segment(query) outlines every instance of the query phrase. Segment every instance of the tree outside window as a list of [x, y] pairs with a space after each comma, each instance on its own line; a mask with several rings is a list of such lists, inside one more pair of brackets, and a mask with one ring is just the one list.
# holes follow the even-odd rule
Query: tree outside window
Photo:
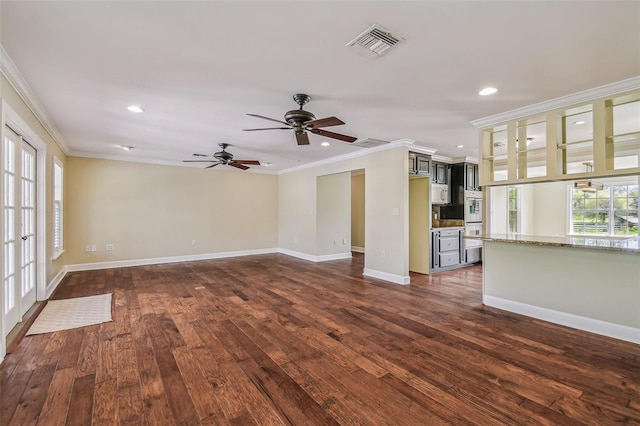
[[508, 233], [511, 234], [515, 233], [519, 233], [521, 228], [520, 221], [520, 207], [521, 203], [520, 198], [520, 187], [516, 186], [508, 186]]
[[586, 192], [579, 189], [573, 189], [571, 208], [571, 232], [577, 234], [584, 234], [617, 236], [629, 236], [638, 235], [638, 185], [612, 185], [595, 192]]

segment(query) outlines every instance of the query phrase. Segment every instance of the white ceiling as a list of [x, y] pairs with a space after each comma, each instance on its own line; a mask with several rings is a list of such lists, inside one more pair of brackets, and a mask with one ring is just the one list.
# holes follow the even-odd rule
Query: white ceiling
[[[311, 145], [297, 147], [292, 131], [242, 132], [242, 128], [271, 127], [278, 124], [245, 115], [250, 112], [282, 120], [285, 112], [296, 107], [291, 95], [305, 92], [313, 98], [304, 108], [319, 117], [336, 116], [347, 124], [327, 129], [364, 139], [410, 139], [445, 156], [477, 156], [477, 133], [469, 121], [640, 75], [640, 1], [511, 1], [413, 1], [409, 2], [327, 1], [254, 2], [120, 1], [113, 2], [1, 1], [1, 43], [57, 127], [72, 154], [180, 164], [194, 153], [214, 153], [219, 142], [231, 143], [236, 159], [256, 159], [273, 165], [253, 168], [275, 171], [361, 149], [333, 139], [329, 148], [319, 146], [324, 138], [310, 134]], [[406, 40], [385, 55], [371, 60], [344, 45], [375, 22]], [[483, 98], [476, 93], [484, 86], [497, 86], [499, 93]], [[147, 112], [138, 115], [125, 110], [131, 103], [143, 106]], [[133, 151], [118, 150], [117, 145], [135, 146]]]

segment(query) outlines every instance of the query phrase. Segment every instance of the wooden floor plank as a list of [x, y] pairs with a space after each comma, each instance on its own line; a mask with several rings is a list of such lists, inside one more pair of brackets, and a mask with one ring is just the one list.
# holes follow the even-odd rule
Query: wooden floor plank
[[356, 253], [352, 259], [313, 263], [278, 254], [68, 273], [52, 297], [58, 299], [113, 293], [113, 322], [21, 338], [0, 366], [0, 424], [167, 424], [274, 425], [283, 424], [437, 424], [533, 424], [537, 425], [610, 424], [640, 424], [640, 351], [637, 345], [482, 306], [482, 266], [476, 266], [429, 276], [411, 273], [411, 286], [399, 286], [363, 276], [363, 256]]
[[80, 426], [90, 424], [91, 422], [93, 410], [93, 402], [95, 383], [95, 374], [84, 375], [75, 379], [71, 393], [71, 399], [69, 405], [66, 423], [68, 425], [76, 425]]
[[73, 389], [75, 376], [76, 373], [74, 368], [57, 369], [53, 375], [47, 394], [47, 397], [45, 401], [39, 417], [39, 424], [65, 424]]

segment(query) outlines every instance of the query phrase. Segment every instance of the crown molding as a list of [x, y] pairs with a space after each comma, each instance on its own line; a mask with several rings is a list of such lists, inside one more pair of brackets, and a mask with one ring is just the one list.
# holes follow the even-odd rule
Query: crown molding
[[0, 43], [0, 71], [5, 77], [41, 124], [64, 153], [68, 156], [71, 150], [68, 145], [49, 116], [24, 78], [2, 45]]
[[[378, 146], [371, 148], [362, 148], [358, 151], [329, 158], [305, 164], [282, 170], [277, 173], [280, 175], [290, 173], [321, 166], [335, 163], [341, 161], [362, 157], [375, 152], [379, 152], [394, 149], [404, 146], [408, 147], [413, 151], [417, 151], [413, 140], [409, 139], [400, 139], [387, 144]], [[428, 149], [420, 147], [420, 152]]]
[[[73, 151], [66, 155], [71, 157], [86, 158], [102, 160], [117, 161], [147, 164], [179, 167], [194, 168], [201, 168], [196, 165], [188, 165], [181, 162], [166, 160], [144, 158], [130, 157], [124, 155], [100, 154], [89, 152], [77, 151]], [[242, 172], [248, 172], [252, 173], [278, 175], [278, 171], [264, 170], [259, 170], [254, 167]], [[220, 171], [229, 172], [241, 172], [240, 170], [227, 170], [220, 168], [216, 170], [216, 172]]]
[[470, 123], [477, 128], [483, 128], [498, 125], [506, 122], [552, 111], [558, 109], [564, 108], [601, 98], [608, 97], [630, 91], [640, 89], [640, 76], [639, 76], [601, 86], [580, 92], [557, 98], [502, 113], [471, 121]]

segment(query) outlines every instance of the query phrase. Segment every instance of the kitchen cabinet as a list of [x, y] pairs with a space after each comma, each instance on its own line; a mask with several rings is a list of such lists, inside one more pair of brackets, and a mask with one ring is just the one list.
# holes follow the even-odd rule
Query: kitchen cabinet
[[431, 165], [431, 179], [433, 183], [442, 184], [449, 184], [449, 164], [433, 161]]
[[475, 191], [480, 190], [479, 179], [479, 175], [478, 164], [464, 163], [465, 171], [465, 190], [471, 190]]
[[431, 230], [431, 235], [432, 245], [431, 268], [434, 273], [440, 270], [450, 269], [464, 265], [463, 252], [463, 244], [462, 240], [464, 233], [464, 228], [443, 228]]
[[451, 165], [450, 173], [451, 179], [451, 204], [460, 206], [464, 204], [464, 191], [480, 191], [479, 180], [479, 172], [477, 164], [467, 163], [457, 163]]
[[428, 155], [413, 152], [409, 152], [409, 164], [408, 168], [409, 174], [419, 175], [424, 176], [429, 176], [431, 169], [431, 157]]

